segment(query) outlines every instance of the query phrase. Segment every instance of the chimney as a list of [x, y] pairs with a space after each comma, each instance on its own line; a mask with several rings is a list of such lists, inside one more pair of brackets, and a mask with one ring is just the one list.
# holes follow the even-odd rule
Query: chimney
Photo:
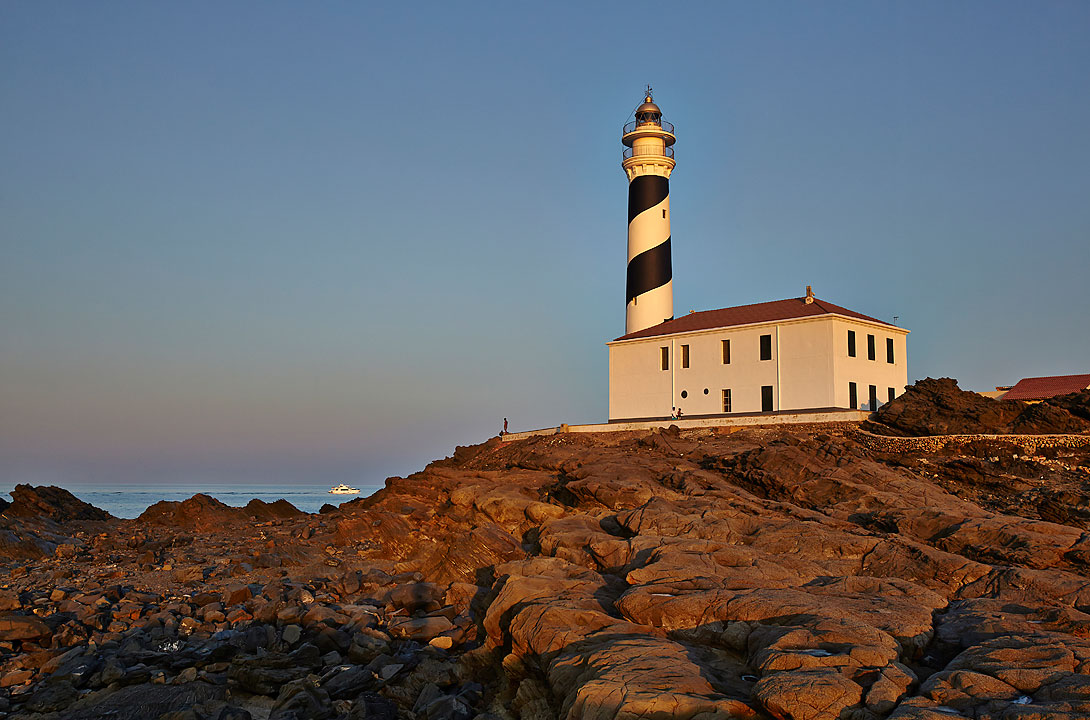
[[805, 304], [812, 304], [814, 301], [814, 296], [811, 285], [806, 285], [806, 296], [804, 300]]

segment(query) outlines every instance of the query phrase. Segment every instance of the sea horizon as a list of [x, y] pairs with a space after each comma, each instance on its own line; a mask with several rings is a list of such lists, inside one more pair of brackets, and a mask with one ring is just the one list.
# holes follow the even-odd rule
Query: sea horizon
[[[153, 487], [132, 483], [99, 483], [93, 482], [39, 483], [62, 488], [81, 500], [122, 519], [134, 519], [155, 503], [162, 501], [181, 502], [197, 494], [205, 494], [233, 507], [243, 507], [254, 498], [268, 503], [284, 499], [302, 512], [317, 513], [325, 503], [337, 506], [345, 502], [370, 496], [386, 485], [383, 484], [349, 484], [361, 492], [351, 495], [333, 494], [329, 492], [332, 485], [316, 481], [289, 483], [283, 482], [273, 483], [198, 481], [184, 481]], [[17, 484], [28, 484], [24, 482], [0, 483], [0, 498], [11, 502], [11, 492]]]

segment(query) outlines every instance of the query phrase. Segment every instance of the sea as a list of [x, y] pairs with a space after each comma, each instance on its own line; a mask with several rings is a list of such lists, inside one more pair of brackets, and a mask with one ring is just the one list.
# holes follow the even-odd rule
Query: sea
[[[330, 485], [302, 484], [282, 485], [196, 483], [183, 485], [151, 487], [129, 484], [73, 484], [64, 488], [81, 500], [123, 519], [136, 518], [150, 506], [160, 501], [183, 501], [198, 493], [204, 493], [230, 506], [242, 507], [255, 498], [267, 502], [283, 499], [304, 512], [317, 513], [324, 504], [338, 505], [358, 498], [366, 497], [381, 489], [384, 485], [352, 485], [360, 490], [359, 495], [346, 495], [330, 494]], [[0, 484], [0, 498], [11, 501], [10, 493], [15, 484]]]

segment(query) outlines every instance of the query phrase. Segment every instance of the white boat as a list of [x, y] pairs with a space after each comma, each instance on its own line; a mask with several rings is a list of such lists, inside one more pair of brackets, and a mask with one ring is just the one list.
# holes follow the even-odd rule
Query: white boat
[[342, 483], [329, 489], [329, 493], [336, 494], [359, 494], [360, 490], [356, 488], [354, 488]]

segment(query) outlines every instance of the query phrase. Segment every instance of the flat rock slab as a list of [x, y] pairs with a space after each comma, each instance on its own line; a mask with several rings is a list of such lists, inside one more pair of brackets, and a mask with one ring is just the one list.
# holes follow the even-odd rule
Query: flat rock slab
[[0, 641], [15, 641], [32, 640], [49, 636], [52, 632], [49, 626], [39, 618], [33, 616], [9, 615], [0, 617]]
[[447, 617], [437, 616], [435, 617], [413, 618], [392, 618], [389, 623], [389, 633], [396, 637], [427, 641], [451, 629], [453, 625]]

